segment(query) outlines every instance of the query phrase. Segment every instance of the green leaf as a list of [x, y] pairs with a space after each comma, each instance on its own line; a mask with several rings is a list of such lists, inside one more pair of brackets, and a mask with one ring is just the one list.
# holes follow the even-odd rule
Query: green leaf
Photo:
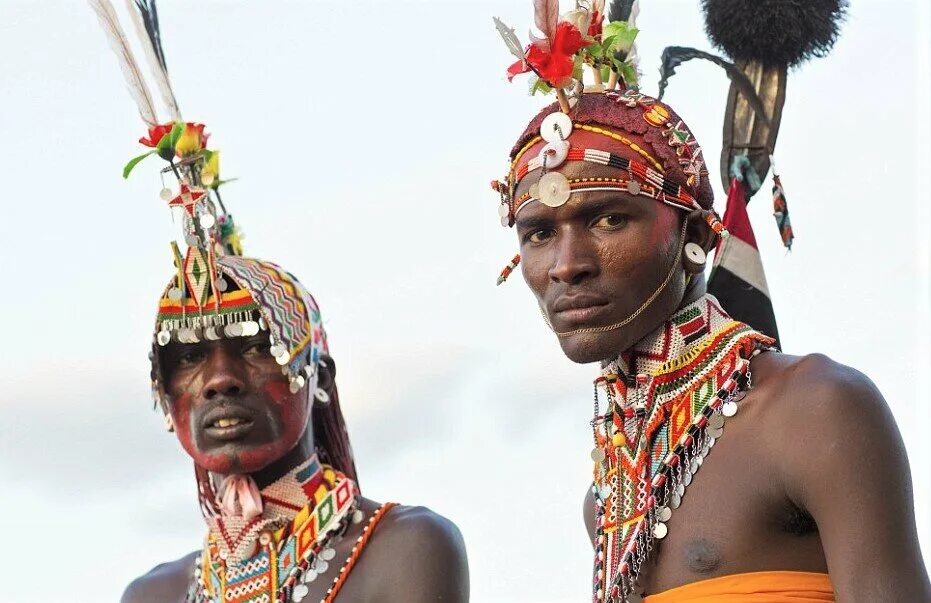
[[129, 161], [126, 165], [123, 170], [123, 178], [127, 179], [131, 172], [140, 161], [157, 152], [154, 150], [152, 150], [134, 158]]
[[534, 95], [539, 92], [545, 95], [551, 93], [553, 90], [551, 86], [546, 82], [538, 77], [534, 77], [531, 81], [530, 90], [530, 94]]
[[173, 150], [184, 131], [185, 123], [183, 122], [175, 122], [175, 123], [171, 131], [167, 136], [170, 140], [169, 144]]
[[611, 67], [605, 65], [600, 68], [601, 72], [602, 82], [608, 82], [611, 72]]
[[638, 28], [631, 26], [628, 22], [611, 22], [604, 27], [603, 38], [606, 42], [610, 40], [610, 45], [602, 43], [605, 51], [612, 54], [619, 52], [628, 52], [632, 46], [639, 32]]
[[639, 87], [638, 79], [638, 75], [635, 68], [631, 64], [624, 62], [619, 64], [619, 70], [625, 83], [630, 87], [635, 89]]

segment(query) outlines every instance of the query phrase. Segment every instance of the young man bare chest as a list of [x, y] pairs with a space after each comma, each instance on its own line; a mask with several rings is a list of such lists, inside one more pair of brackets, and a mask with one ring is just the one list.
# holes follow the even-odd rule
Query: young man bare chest
[[[852, 566], [867, 563], [887, 568], [900, 562], [911, 566], [919, 558], [915, 541], [905, 536], [895, 544], [877, 539], [871, 517], [862, 514], [884, 495], [871, 489], [864, 491], [866, 484], [892, 481], [907, 491], [885, 499], [889, 503], [882, 513], [896, 524], [912, 517], [905, 455], [900, 446], [889, 446], [872, 460], [866, 448], [870, 441], [897, 441], [885, 403], [859, 397], [857, 390], [864, 385], [863, 376], [822, 356], [795, 357], [770, 351], [752, 360], [753, 389], [741, 400], [738, 411], [694, 475], [679, 508], [672, 513], [666, 537], [657, 541], [656, 548], [639, 581], [647, 595], [660, 593], [684, 585], [721, 576], [766, 571], [830, 573], [836, 591], [852, 594], [857, 598], [837, 600], [890, 600], [885, 598], [869, 599], [858, 580], [848, 574]], [[899, 583], [900, 592], [920, 593], [928, 585], [919, 566], [910, 579]], [[594, 504], [590, 494], [585, 501], [585, 519], [590, 537], [594, 535], [592, 511]], [[865, 552], [855, 542], [873, 542], [877, 548]], [[834, 570], [829, 565], [825, 542], [830, 549]], [[865, 426], [857, 432], [851, 428], [859, 423]], [[841, 436], [850, 431], [850, 441]]]

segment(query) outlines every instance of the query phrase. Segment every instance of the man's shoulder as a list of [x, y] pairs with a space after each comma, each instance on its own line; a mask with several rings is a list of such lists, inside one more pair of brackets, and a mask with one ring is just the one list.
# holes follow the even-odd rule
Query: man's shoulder
[[193, 552], [179, 559], [157, 565], [147, 573], [133, 580], [126, 589], [121, 599], [121, 603], [171, 603], [183, 601], [192, 575], [193, 563], [199, 552]]
[[[384, 581], [378, 578], [373, 582], [377, 584], [399, 584], [404, 594], [395, 600], [429, 600], [468, 601], [468, 565], [464, 541], [461, 532], [452, 521], [423, 506], [406, 506], [398, 505], [386, 514], [377, 527], [365, 552], [363, 561], [366, 565], [365, 573], [386, 578], [393, 577]], [[396, 578], [399, 560], [403, 560], [405, 579], [399, 582]], [[411, 592], [410, 587], [422, 592]], [[437, 593], [444, 595], [438, 598]]]
[[[759, 395], [754, 406], [762, 425], [766, 426], [762, 437], [769, 441], [782, 457], [790, 461], [794, 458], [805, 465], [820, 465], [825, 468], [878, 446], [896, 449], [901, 448], [901, 437], [887, 402], [871, 380], [861, 372], [821, 354], [797, 356], [768, 352], [757, 357], [751, 366], [754, 383], [759, 385]], [[812, 462], [820, 457], [821, 463]]]
[[464, 541], [458, 527], [450, 520], [423, 506], [410, 506], [398, 505], [386, 514], [377, 530], [379, 548], [389, 548], [393, 550], [404, 550], [421, 557], [433, 557], [438, 554], [444, 557], [454, 557], [460, 554], [465, 555]]
[[800, 356], [772, 352], [757, 356], [751, 365], [754, 383], [766, 397], [765, 412], [784, 417], [797, 417], [801, 414], [813, 420], [822, 419], [836, 421], [842, 417], [848, 420], [860, 420], [866, 417], [874, 418], [888, 416], [888, 406], [873, 382], [860, 371], [840, 363], [823, 354], [812, 354]]

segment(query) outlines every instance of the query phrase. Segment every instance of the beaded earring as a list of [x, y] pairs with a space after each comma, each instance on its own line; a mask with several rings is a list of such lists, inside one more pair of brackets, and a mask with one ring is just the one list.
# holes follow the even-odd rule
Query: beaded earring
[[503, 284], [520, 263], [521, 257], [518, 253], [512, 259], [508, 265], [502, 270], [497, 280], [497, 286]]

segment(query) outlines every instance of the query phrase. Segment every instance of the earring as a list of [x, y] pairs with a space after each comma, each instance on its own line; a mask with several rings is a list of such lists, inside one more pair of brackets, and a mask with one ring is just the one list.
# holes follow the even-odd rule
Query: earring
[[519, 265], [521, 258], [519, 254], [518, 254], [513, 257], [511, 261], [502, 271], [499, 276], [497, 280], [497, 285], [499, 286], [504, 283], [514, 270]]
[[707, 260], [706, 252], [697, 243], [689, 242], [684, 247], [684, 254], [686, 262], [696, 269], [703, 268]]
[[314, 396], [316, 400], [322, 404], [327, 404], [330, 400], [329, 396], [325, 390], [319, 387], [315, 389]]
[[164, 415], [165, 423], [165, 427], [168, 432], [174, 432], [174, 429], [173, 420], [170, 414], [166, 414]]

